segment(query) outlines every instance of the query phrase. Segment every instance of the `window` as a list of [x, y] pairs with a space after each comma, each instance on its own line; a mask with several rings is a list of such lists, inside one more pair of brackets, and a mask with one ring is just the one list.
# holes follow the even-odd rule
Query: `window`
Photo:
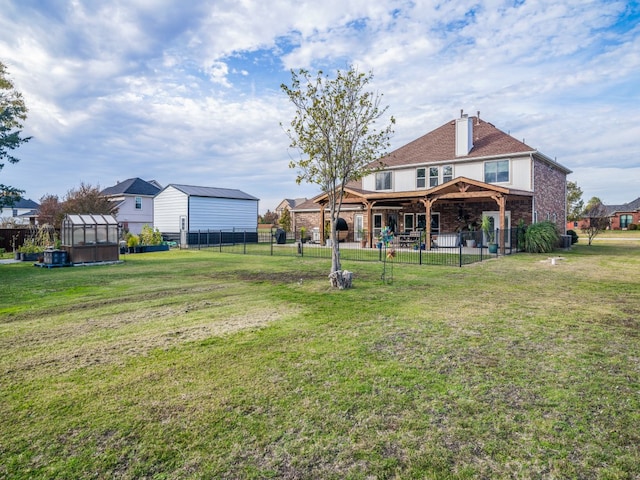
[[375, 177], [376, 183], [376, 190], [391, 190], [391, 172], [377, 172]]
[[135, 197], [135, 209], [139, 210], [142, 209], [142, 201], [141, 197]]
[[439, 168], [437, 167], [430, 167], [429, 170], [429, 185], [430, 187], [434, 187], [438, 185], [439, 175]]
[[494, 161], [486, 162], [484, 167], [485, 171], [484, 173], [485, 183], [509, 182], [509, 160], [502, 160], [500, 161]]
[[[435, 234], [439, 233], [440, 223], [440, 213], [432, 213], [431, 220], [431, 233]], [[416, 214], [416, 223], [419, 230], [426, 230], [426, 215], [422, 213], [420, 214]]]
[[405, 214], [404, 217], [404, 230], [407, 231], [412, 231], [414, 228], [414, 215], [412, 214]]
[[12, 209], [12, 215], [13, 217], [17, 217], [18, 215], [18, 210], [16, 209]]
[[380, 235], [382, 228], [382, 215], [380, 214], [374, 214], [373, 217], [373, 233], [374, 237], [378, 237]]
[[453, 167], [450, 165], [445, 165], [447, 166], [443, 166], [443, 175], [442, 182], [445, 183], [453, 179]]
[[426, 169], [424, 168], [418, 168], [416, 171], [416, 188], [418, 189], [422, 189], [426, 188]]
[[629, 227], [629, 226], [632, 222], [632, 215], [621, 215], [620, 218], [620, 227], [621, 229], [625, 229]]

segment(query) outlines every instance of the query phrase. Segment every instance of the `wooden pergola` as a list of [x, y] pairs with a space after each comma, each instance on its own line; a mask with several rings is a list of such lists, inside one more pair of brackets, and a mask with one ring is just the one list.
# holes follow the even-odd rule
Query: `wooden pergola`
[[[509, 198], [521, 197], [531, 197], [532, 193], [508, 188], [462, 177], [458, 177], [448, 182], [430, 189], [400, 192], [377, 192], [361, 190], [356, 188], [345, 188], [343, 199], [343, 205], [361, 204], [366, 211], [368, 226], [372, 225], [374, 206], [395, 206], [411, 202], [420, 202], [424, 205], [426, 218], [430, 219], [434, 204], [440, 201], [475, 201], [492, 200], [496, 202], [499, 215], [499, 228], [502, 233], [506, 228], [506, 203]], [[321, 230], [321, 238], [324, 238], [325, 212], [328, 201], [328, 194], [323, 194], [314, 200], [320, 205]], [[505, 253], [504, 235], [500, 235], [498, 239], [500, 253]], [[426, 221], [426, 232], [427, 238], [431, 238], [431, 221]], [[430, 249], [430, 242], [426, 242], [426, 248]]]

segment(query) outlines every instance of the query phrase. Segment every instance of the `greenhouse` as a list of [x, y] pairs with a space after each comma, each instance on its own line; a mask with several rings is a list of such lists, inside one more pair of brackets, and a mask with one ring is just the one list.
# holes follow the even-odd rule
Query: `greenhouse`
[[69, 214], [63, 220], [61, 233], [62, 249], [68, 252], [69, 262], [76, 263], [110, 262], [119, 260], [118, 236], [118, 221], [111, 215], [89, 214]]

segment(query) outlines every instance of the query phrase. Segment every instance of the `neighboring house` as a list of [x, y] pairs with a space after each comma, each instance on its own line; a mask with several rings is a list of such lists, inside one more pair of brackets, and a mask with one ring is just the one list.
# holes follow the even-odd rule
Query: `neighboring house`
[[154, 181], [145, 181], [139, 178], [130, 178], [104, 190], [100, 193], [113, 203], [117, 210], [116, 218], [123, 228], [133, 234], [140, 234], [141, 230], [144, 225], [153, 226], [153, 198], [161, 189], [160, 185]]
[[[292, 199], [284, 198], [278, 205], [275, 210], [275, 211], [280, 218], [285, 210], [287, 210], [291, 213], [297, 206], [302, 204], [308, 200], [307, 198], [300, 198]], [[291, 227], [294, 232], [296, 228], [293, 217], [292, 215], [292, 222]]]
[[250, 232], [257, 240], [258, 199], [237, 189], [218, 188], [170, 184], [158, 193], [154, 200], [154, 227], [158, 229], [166, 239], [178, 242], [183, 246], [202, 243], [217, 243], [221, 238], [210, 242], [208, 235], [206, 242], [199, 239], [200, 232], [229, 232], [225, 237], [231, 240], [240, 239], [246, 232]]
[[38, 216], [39, 204], [30, 199], [20, 199], [19, 201], [15, 202], [13, 206], [6, 206], [0, 209], [0, 220], [12, 220], [17, 225], [35, 225]]
[[[382, 169], [348, 185], [346, 189], [341, 216], [346, 220], [353, 235], [349, 240], [374, 240], [386, 225], [396, 233], [421, 232], [431, 235], [478, 228], [483, 215], [488, 215], [496, 229], [506, 233], [499, 242], [502, 246], [511, 240], [507, 232], [522, 220], [526, 224], [544, 220], [552, 220], [564, 234], [566, 223], [566, 177], [571, 171], [543, 153], [480, 119], [479, 115], [475, 117], [462, 115], [376, 161], [373, 165], [383, 165]], [[319, 229], [321, 239], [324, 234], [327, 204], [326, 193], [293, 208], [296, 226]]]
[[640, 224], [640, 197], [631, 202], [621, 205], [605, 205], [606, 210], [610, 220], [610, 228], [614, 230], [625, 230], [632, 224]]
[[302, 198], [292, 199], [284, 198], [278, 205], [274, 211], [280, 216], [284, 212], [282, 211], [287, 210], [291, 211], [293, 209], [298, 205], [302, 204], [302, 203], [307, 201], [307, 198]]

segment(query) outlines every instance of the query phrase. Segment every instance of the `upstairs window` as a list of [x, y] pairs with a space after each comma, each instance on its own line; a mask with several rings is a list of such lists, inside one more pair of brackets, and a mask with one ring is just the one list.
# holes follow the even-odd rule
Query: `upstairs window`
[[485, 183], [490, 183], [509, 182], [509, 160], [501, 160], [499, 161], [492, 161], [484, 163], [484, 178]]
[[430, 187], [434, 187], [438, 185], [439, 183], [439, 168], [437, 167], [430, 167], [429, 170], [429, 185]]
[[376, 190], [391, 190], [391, 172], [377, 172], [375, 178], [375, 184]]
[[141, 210], [142, 208], [142, 198], [137, 196], [136, 198], [135, 196], [135, 209], [137, 210]]
[[426, 169], [424, 168], [418, 168], [416, 171], [416, 188], [418, 189], [422, 189], [426, 188]]
[[446, 165], [444, 166], [443, 167], [443, 171], [442, 175], [443, 175], [442, 179], [442, 183], [445, 183], [453, 179], [453, 169], [452, 165]]

